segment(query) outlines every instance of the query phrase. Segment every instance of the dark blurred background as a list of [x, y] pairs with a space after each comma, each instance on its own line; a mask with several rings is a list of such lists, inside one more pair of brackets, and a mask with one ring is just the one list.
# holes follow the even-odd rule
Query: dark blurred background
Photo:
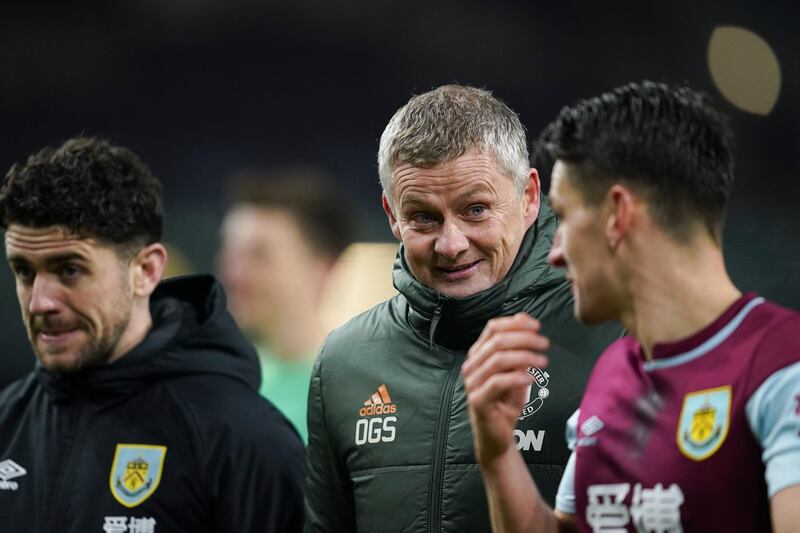
[[[798, 183], [794, 177], [799, 137], [797, 4], [786, 2], [566, 2], [480, 1], [174, 0], [47, 2], [5, 0], [0, 8], [0, 162], [3, 170], [44, 145], [55, 145], [76, 134], [102, 135], [136, 150], [165, 183], [166, 241], [180, 248], [197, 270], [213, 269], [224, 177], [241, 166], [312, 163], [334, 174], [352, 201], [352, 214], [359, 222], [362, 241], [392, 240], [380, 206], [375, 156], [378, 139], [389, 117], [413, 95], [449, 81], [487, 87], [519, 113], [532, 138], [566, 104], [631, 80], [687, 81], [711, 94], [731, 116], [737, 139], [737, 180], [725, 235], [726, 256], [735, 283], [779, 302], [800, 309]], [[9, 269], [0, 267], [0, 387], [33, 367], [34, 358], [24, 336]]]

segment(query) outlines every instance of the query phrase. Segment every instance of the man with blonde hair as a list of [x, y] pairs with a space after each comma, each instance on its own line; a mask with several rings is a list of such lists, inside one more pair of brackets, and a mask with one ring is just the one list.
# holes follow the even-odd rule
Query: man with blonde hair
[[328, 337], [315, 366], [309, 398], [309, 472], [306, 485], [306, 526], [308, 531], [486, 531], [489, 527], [488, 509], [474, 450], [460, 370], [468, 349], [491, 317], [526, 312], [538, 318], [550, 336], [553, 359], [550, 369], [528, 368], [533, 383], [516, 415], [515, 443], [529, 469], [543, 481], [545, 496], [552, 499], [569, 453], [563, 441], [563, 425], [579, 399], [589, 370], [602, 349], [620, 335], [620, 327], [610, 325], [589, 331], [571, 316], [572, 298], [564, 272], [547, 266], [546, 257], [557, 223], [546, 199], [541, 198], [538, 173], [529, 166], [526, 134], [516, 114], [488, 91], [450, 84], [415, 97], [395, 113], [381, 136], [378, 163], [383, 192], [382, 203], [394, 235], [401, 241], [392, 277], [400, 294], [353, 319]]

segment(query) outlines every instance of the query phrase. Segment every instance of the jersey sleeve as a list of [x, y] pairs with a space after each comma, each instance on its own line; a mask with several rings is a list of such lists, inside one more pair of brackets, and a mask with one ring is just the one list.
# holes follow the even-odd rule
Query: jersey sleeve
[[572, 514], [576, 514], [575, 493], [574, 485], [575, 473], [575, 467], [576, 455], [574, 451], [570, 456], [565, 469], [564, 473], [560, 482], [556, 496], [555, 509], [563, 513]]
[[565, 425], [565, 439], [570, 450], [575, 451], [576, 447], [578, 429], [577, 427], [580, 413], [580, 409], [578, 409], [570, 416]]
[[576, 410], [566, 423], [565, 437], [569, 448], [572, 452], [566, 466], [556, 494], [555, 509], [563, 513], [572, 514], [576, 514], [575, 503], [575, 492], [574, 485], [576, 456], [575, 451], [577, 436], [577, 426], [579, 415], [579, 410]]
[[752, 431], [762, 447], [762, 460], [765, 466], [765, 475], [769, 498], [781, 490], [800, 483], [800, 361], [776, 371], [762, 383], [751, 396], [746, 405], [746, 415]]

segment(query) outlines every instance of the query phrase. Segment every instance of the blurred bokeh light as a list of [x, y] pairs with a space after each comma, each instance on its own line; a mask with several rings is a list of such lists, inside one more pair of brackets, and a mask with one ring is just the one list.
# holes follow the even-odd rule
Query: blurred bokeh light
[[721, 94], [733, 105], [744, 111], [760, 115], [766, 115], [770, 113], [778, 100], [781, 90], [781, 71], [778, 59], [769, 44], [756, 34], [744, 28], [732, 27], [718, 27], [712, 33], [708, 48], [708, 62], [712, 78]]
[[355, 243], [348, 248], [339, 259], [331, 277], [322, 305], [322, 319], [327, 332], [341, 325], [357, 314], [395, 295], [397, 291], [392, 286], [392, 268], [398, 248], [397, 243]]

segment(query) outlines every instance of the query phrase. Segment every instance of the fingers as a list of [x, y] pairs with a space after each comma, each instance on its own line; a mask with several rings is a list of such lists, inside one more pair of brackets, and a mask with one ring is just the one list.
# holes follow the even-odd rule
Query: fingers
[[[470, 349], [467, 360], [461, 368], [470, 408], [477, 412], [482, 411], [490, 412], [495, 409], [509, 410], [514, 416], [526, 399], [526, 390], [534, 378], [526, 371], [530, 367], [547, 367], [547, 357], [543, 354], [550, 346], [549, 340], [540, 333], [541, 323], [523, 312], [510, 317], [502, 317], [489, 321], [478, 339]], [[513, 415], [510, 424], [516, 419]]]
[[485, 338], [499, 332], [517, 329], [529, 329], [535, 331], [540, 331], [541, 323], [526, 312], [519, 312], [514, 315], [506, 317], [500, 317], [489, 320], [483, 330], [477, 342], [479, 342]]
[[495, 354], [499, 352], [517, 350], [526, 350], [539, 355], [546, 351], [549, 347], [549, 340], [545, 337], [536, 332], [519, 330], [517, 331], [507, 331], [495, 334], [481, 342], [476, 342], [469, 352], [465, 371], [470, 372], [474, 368], [482, 365]]
[[[526, 369], [531, 366], [538, 367], [543, 367], [547, 365], [547, 358], [540, 354], [526, 350], [504, 350], [494, 352], [479, 365], [463, 372], [465, 389], [468, 394], [480, 387], [493, 376], [509, 373], [523, 373], [527, 375]], [[526, 383], [530, 383], [531, 379], [529, 375]]]
[[[539, 333], [541, 326], [540, 322], [526, 313], [519, 313], [513, 316], [497, 318], [489, 321], [477, 340], [469, 350], [467, 360], [461, 369], [467, 375], [483, 364], [490, 357], [495, 353], [502, 351], [517, 350], [529, 350], [535, 353], [540, 354], [549, 348], [549, 339]], [[538, 364], [532, 364], [528, 366], [538, 366]]]
[[469, 350], [467, 361], [461, 366], [474, 434], [476, 452], [482, 460], [496, 456], [513, 445], [512, 434], [521, 408], [528, 399], [528, 390], [534, 378], [526, 371], [530, 367], [543, 367], [547, 365], [547, 357], [543, 354], [549, 347], [549, 340], [540, 333], [541, 323], [526, 313], [519, 313], [513, 316], [497, 318], [489, 321], [476, 342]]
[[478, 386], [474, 386], [468, 394], [468, 402], [471, 408], [480, 413], [486, 407], [498, 403], [505, 404], [512, 409], [514, 418], [524, 402], [524, 395], [520, 394], [531, 382], [532, 378], [526, 372], [515, 371], [492, 375]]

